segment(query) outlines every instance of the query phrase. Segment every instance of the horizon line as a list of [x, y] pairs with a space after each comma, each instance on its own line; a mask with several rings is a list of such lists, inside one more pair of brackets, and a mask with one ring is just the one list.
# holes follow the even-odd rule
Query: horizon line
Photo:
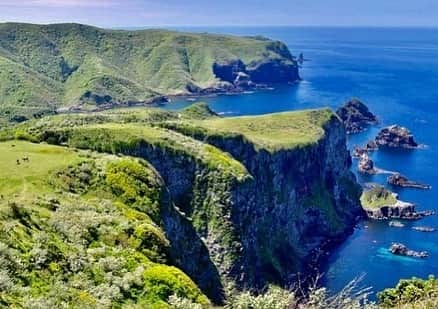
[[5, 23], [18, 24], [43, 25], [72, 24], [78, 24], [91, 26], [106, 29], [122, 30], [127, 29], [134, 29], [163, 28], [209, 28], [222, 27], [227, 28], [231, 27], [240, 28], [261, 28], [265, 27], [274, 28], [283, 28], [287, 27], [294, 28], [397, 28], [406, 29], [410, 28], [433, 29], [438, 28], [438, 25], [369, 25], [365, 24], [361, 25], [356, 25], [352, 24], [350, 25], [322, 24], [318, 25], [310, 24], [264, 24], [260, 25], [254, 24], [168, 24], [146, 25], [130, 26], [116, 25], [116, 26], [92, 24], [74, 21], [47, 22], [49, 23], [10, 21], [0, 21], [0, 24], [7, 24]]

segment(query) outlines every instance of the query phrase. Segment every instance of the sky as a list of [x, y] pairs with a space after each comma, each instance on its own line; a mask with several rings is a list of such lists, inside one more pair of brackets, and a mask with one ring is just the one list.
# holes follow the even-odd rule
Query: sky
[[180, 26], [209, 26], [228, 25], [251, 26], [258, 25], [262, 26], [271, 25], [325, 26], [420, 26], [433, 27], [438, 26], [438, 0], [209, 0], [73, 0], [0, 0], [0, 22], [12, 21], [17, 22], [46, 23], [75, 22], [107, 27]]

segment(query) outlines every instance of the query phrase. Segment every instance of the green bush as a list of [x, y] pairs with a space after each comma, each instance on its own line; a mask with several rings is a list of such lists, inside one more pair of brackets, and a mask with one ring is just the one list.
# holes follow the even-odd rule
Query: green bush
[[185, 298], [197, 303], [207, 305], [209, 301], [196, 286], [190, 278], [178, 269], [174, 267], [163, 265], [157, 265], [147, 269], [143, 274], [146, 289], [152, 299], [155, 298], [163, 300], [168, 300], [173, 294], [181, 298]]
[[429, 299], [438, 297], [438, 280], [434, 276], [430, 276], [427, 280], [416, 278], [400, 280], [396, 287], [383, 290], [382, 292], [378, 293], [378, 298], [379, 302], [382, 306], [389, 307], [395, 307], [404, 304], [411, 304], [413, 305], [417, 302], [423, 299]]
[[159, 222], [160, 214], [160, 208], [161, 192], [157, 180], [157, 176], [144, 166], [140, 161], [128, 160], [120, 160], [116, 162], [109, 163], [106, 170], [106, 183], [116, 196], [120, 197], [124, 203], [133, 207], [138, 210], [148, 214], [150, 216], [157, 222]]

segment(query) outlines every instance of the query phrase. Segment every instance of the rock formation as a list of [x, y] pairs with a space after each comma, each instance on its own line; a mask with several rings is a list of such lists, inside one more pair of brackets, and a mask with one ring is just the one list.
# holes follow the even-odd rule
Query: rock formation
[[375, 140], [377, 145], [380, 147], [409, 148], [407, 149], [417, 148], [419, 145], [414, 139], [413, 135], [411, 133], [407, 128], [396, 125], [392, 125], [381, 130]]
[[398, 221], [391, 221], [387, 224], [391, 227], [403, 228], [405, 226], [402, 222]]
[[357, 99], [354, 98], [349, 101], [342, 107], [337, 110], [337, 115], [341, 118], [345, 125], [347, 134], [351, 134], [358, 133], [366, 129], [368, 125], [377, 123], [377, 117], [372, 113], [371, 113], [366, 105]]
[[368, 153], [362, 153], [360, 157], [360, 159], [358, 163], [358, 170], [363, 173], [370, 174], [374, 174], [376, 173], [376, 169], [374, 168], [374, 164], [372, 160], [367, 154]]
[[424, 226], [420, 226], [416, 227], [412, 227], [413, 230], [423, 232], [435, 232], [436, 230], [435, 228]]
[[410, 257], [421, 258], [425, 258], [429, 257], [429, 253], [426, 251], [415, 251], [407, 248], [404, 244], [398, 243], [393, 243], [389, 249], [389, 250], [392, 254]]
[[381, 186], [373, 185], [370, 189], [363, 192], [361, 199], [362, 206], [370, 219], [382, 220], [395, 219], [416, 220], [435, 214], [431, 211], [416, 211], [414, 204], [398, 200], [398, 195]]
[[409, 188], [427, 189], [430, 189], [431, 187], [432, 186], [428, 185], [409, 180], [408, 178], [398, 173], [393, 175], [389, 176], [387, 180], [390, 185]]

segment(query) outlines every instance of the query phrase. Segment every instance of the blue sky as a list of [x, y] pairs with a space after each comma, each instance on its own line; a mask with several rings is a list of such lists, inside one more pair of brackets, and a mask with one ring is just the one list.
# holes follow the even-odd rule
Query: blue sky
[[438, 26], [438, 0], [264, 0], [218, 0], [211, 1], [203, 0], [124, 0], [0, 0], [0, 22], [11, 21], [43, 23], [66, 22], [77, 22], [106, 27], [124, 27], [191, 25], [318, 25], [341, 26]]

